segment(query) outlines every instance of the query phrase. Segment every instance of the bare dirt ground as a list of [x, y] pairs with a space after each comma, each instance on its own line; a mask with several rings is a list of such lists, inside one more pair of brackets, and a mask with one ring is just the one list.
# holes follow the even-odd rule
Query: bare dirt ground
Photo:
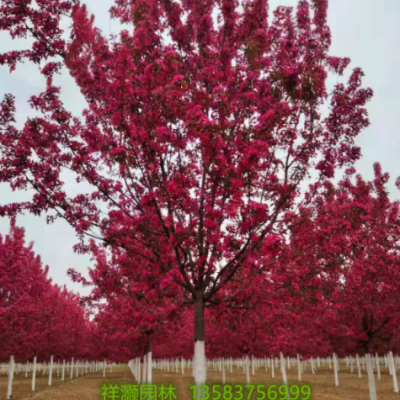
[[[61, 382], [59, 377], [54, 376], [52, 388], [47, 386], [47, 377], [37, 376], [36, 392], [32, 394], [30, 375], [26, 379], [23, 373], [19, 373], [14, 379], [12, 400], [34, 399], [39, 400], [101, 400], [101, 388], [103, 384], [136, 384], [128, 366], [114, 368], [111, 374], [109, 370], [104, 380], [101, 371], [70, 380], [68, 376], [65, 382]], [[311, 400], [369, 400], [366, 372], [364, 370], [362, 378], [358, 378], [356, 371], [352, 374], [345, 366], [341, 366], [339, 376], [340, 388], [335, 388], [333, 372], [329, 367], [318, 368], [314, 376], [308, 367], [304, 373], [302, 384], [310, 384], [312, 391]], [[177, 400], [192, 400], [192, 393], [189, 388], [193, 383], [191, 370], [186, 370], [184, 374], [153, 369], [153, 384], [170, 384], [176, 388]], [[378, 400], [400, 400], [400, 394], [394, 394], [392, 379], [386, 368], [382, 368], [382, 379], [377, 382]], [[251, 377], [251, 384], [261, 384], [266, 386], [282, 384], [282, 378], [279, 370], [275, 370], [275, 379], [271, 379], [271, 371], [263, 368], [256, 371], [255, 375]], [[226, 372], [226, 384], [240, 384], [245, 385], [245, 376], [242, 370], [234, 369], [233, 373]], [[207, 372], [207, 385], [221, 384], [222, 378], [221, 372], [210, 369]], [[0, 400], [5, 400], [7, 389], [7, 377], [0, 375]], [[297, 369], [292, 367], [288, 372], [289, 384], [300, 384], [297, 380]], [[253, 393], [251, 400], [256, 400], [257, 393]], [[247, 392], [244, 391], [244, 400], [247, 400]]]

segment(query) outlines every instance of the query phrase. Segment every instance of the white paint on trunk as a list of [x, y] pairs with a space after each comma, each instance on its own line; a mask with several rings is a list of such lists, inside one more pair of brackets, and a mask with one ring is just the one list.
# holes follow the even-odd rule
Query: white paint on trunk
[[338, 362], [336, 354], [333, 354], [334, 371], [335, 384], [338, 388], [339, 385], [338, 370]]
[[381, 380], [381, 373], [380, 366], [379, 357], [377, 353], [376, 354], [376, 366], [378, 378], [378, 380]]
[[201, 385], [205, 384], [206, 380], [206, 370], [205, 347], [205, 342], [203, 341], [196, 341], [195, 344], [195, 349], [194, 354], [195, 352], [194, 361], [194, 380], [196, 385]]
[[147, 353], [147, 383], [150, 384], [152, 383], [152, 353], [151, 351]]
[[271, 366], [272, 378], [275, 378], [274, 363], [274, 362], [272, 359]]
[[356, 354], [356, 361], [358, 372], [358, 377], [361, 378], [362, 376], [360, 365], [360, 361], [359, 356], [360, 355]]
[[301, 355], [297, 354], [297, 358], [298, 374], [298, 381], [301, 381], [302, 380], [301, 367], [301, 363], [300, 356]]
[[[280, 353], [280, 359], [281, 369], [282, 377], [284, 385], [288, 387], [288, 383], [285, 366], [285, 361], [284, 357], [282, 353]], [[290, 395], [288, 390], [288, 393], [287, 400], [290, 400]]]
[[48, 386], [51, 386], [52, 385], [52, 381], [53, 365], [53, 356], [51, 356], [50, 361], [50, 365], [48, 381]]
[[395, 393], [399, 393], [399, 389], [398, 384], [396, 371], [394, 361], [393, 353], [390, 350], [389, 355], [389, 365], [391, 365], [393, 382], [394, 390]]
[[74, 358], [71, 359], [70, 370], [70, 379], [74, 378], [73, 377], [74, 360]]
[[37, 362], [37, 358], [35, 355], [33, 362], [32, 380], [32, 391], [35, 391], [36, 375]]
[[370, 400], [377, 400], [377, 396], [376, 387], [375, 381], [373, 368], [372, 359], [371, 355], [369, 353], [365, 355], [366, 360], [366, 364], [368, 380], [370, 397]]
[[63, 360], [62, 374], [61, 381], [64, 381], [65, 379], [65, 360]]
[[223, 360], [222, 365], [222, 382], [224, 385], [226, 381], [225, 370], [225, 364]]
[[250, 375], [249, 368], [250, 370], [249, 362], [249, 358], [246, 354], [245, 364], [246, 380], [246, 384], [250, 384]]
[[143, 383], [146, 384], [147, 384], [147, 355], [145, 354], [143, 358]]
[[14, 364], [15, 366], [14, 360], [14, 356], [10, 356], [10, 359], [8, 371], [8, 385], [7, 396], [7, 400], [11, 399], [12, 393], [12, 388], [14, 373]]

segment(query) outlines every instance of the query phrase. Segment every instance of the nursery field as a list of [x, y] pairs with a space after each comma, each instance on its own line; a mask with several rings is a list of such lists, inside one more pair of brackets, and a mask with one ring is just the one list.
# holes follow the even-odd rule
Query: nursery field
[[[398, 155], [400, 125], [393, 94], [400, 99], [399, 68], [392, 68], [391, 78], [381, 48], [397, 48], [391, 31], [398, 25], [377, 1], [361, 2], [345, 25], [351, 1], [323, 0], [0, 0], [0, 208], [0, 400], [194, 400], [400, 400], [400, 166]], [[364, 48], [366, 71], [357, 63]], [[371, 18], [364, 18], [364, 3], [368, 3]], [[354, 46], [332, 48], [333, 41]], [[367, 103], [375, 104], [370, 119]], [[376, 142], [371, 146], [372, 130], [376, 130]]]
[[[104, 379], [101, 372], [93, 373], [61, 383], [56, 375], [51, 389], [47, 385], [47, 377], [37, 376], [37, 389], [35, 394], [30, 393], [30, 379], [25, 377], [22, 373], [14, 377], [14, 383], [13, 400], [33, 399], [42, 400], [87, 400], [102, 399], [101, 388], [103, 384], [134, 384], [135, 381], [127, 365], [123, 365], [113, 369], [112, 373], [108, 373]], [[309, 384], [312, 389], [311, 399], [320, 400], [365, 400], [369, 399], [368, 385], [366, 372], [364, 370], [362, 378], [358, 378], [355, 371], [352, 375], [349, 368], [342, 364], [339, 375], [340, 387], [336, 388], [334, 384], [333, 370], [328, 367], [318, 369], [314, 375], [309, 370], [304, 374], [303, 384]], [[192, 396], [189, 388], [193, 383], [192, 373], [191, 369], [187, 369], [184, 374], [153, 369], [153, 384], [170, 384], [176, 388], [177, 400], [191, 400]], [[399, 395], [394, 393], [392, 381], [388, 371], [383, 370], [381, 379], [377, 384], [377, 394], [379, 399], [392, 400], [398, 399]], [[278, 372], [272, 380], [270, 372], [260, 368], [251, 379], [252, 384], [279, 385], [283, 382]], [[241, 370], [234, 369], [233, 373], [226, 372], [226, 384], [238, 384], [245, 385], [245, 376]], [[221, 372], [210, 369], [207, 372], [207, 385], [221, 384]], [[4, 400], [7, 387], [7, 377], [0, 376], [0, 400]], [[295, 367], [287, 371], [289, 384], [297, 384], [297, 372]], [[252, 399], [257, 397], [253, 394]]]

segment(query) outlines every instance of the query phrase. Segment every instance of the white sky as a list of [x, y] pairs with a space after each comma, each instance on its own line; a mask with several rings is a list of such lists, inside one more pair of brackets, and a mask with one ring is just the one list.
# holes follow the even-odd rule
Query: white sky
[[[399, 48], [400, 32], [400, 0], [330, 0], [329, 11], [329, 22], [333, 36], [332, 55], [350, 57], [352, 62], [349, 68], [360, 67], [365, 71], [364, 85], [372, 88], [375, 94], [373, 100], [368, 104], [371, 126], [360, 135], [357, 141], [362, 150], [363, 157], [357, 164], [357, 169], [367, 180], [373, 177], [372, 163], [380, 162], [384, 171], [389, 172], [391, 176], [390, 189], [392, 199], [400, 199], [400, 196], [394, 184], [396, 178], [400, 173], [400, 56]], [[88, 289], [84, 289], [70, 281], [66, 273], [69, 267], [84, 273], [90, 264], [89, 256], [83, 256], [73, 253], [72, 248], [77, 241], [74, 231], [65, 221], [58, 221], [50, 226], [46, 224], [45, 216], [41, 217], [27, 215], [18, 217], [17, 224], [25, 228], [27, 242], [34, 241], [34, 251], [41, 256], [43, 264], [50, 266], [50, 275], [55, 283], [66, 286], [72, 290], [87, 293]], [[0, 66], [0, 99], [7, 93], [13, 93], [17, 99], [17, 108], [18, 124], [22, 124], [32, 112], [27, 103], [29, 97], [40, 92], [44, 87], [44, 81], [34, 66], [27, 64], [19, 67], [11, 76], [8, 72], [8, 68]], [[96, 25], [107, 35], [118, 31], [117, 23], [109, 20], [108, 10], [112, 4], [112, 0], [86, 0], [87, 7], [95, 16]], [[74, 82], [66, 73], [55, 82], [62, 85], [62, 98], [68, 109], [78, 116], [85, 103]], [[0, 184], [0, 204], [27, 199], [25, 193], [12, 193], [7, 184]], [[11, 41], [6, 33], [0, 31], [0, 52], [14, 49], [16, 44]], [[296, 6], [297, 0], [270, 0], [270, 8], [275, 9], [277, 5]], [[0, 233], [7, 234], [9, 225], [8, 220], [0, 219]], [[75, 182], [71, 178], [67, 182], [70, 191], [79, 191]], [[16, 43], [20, 49], [27, 48], [26, 43]]]

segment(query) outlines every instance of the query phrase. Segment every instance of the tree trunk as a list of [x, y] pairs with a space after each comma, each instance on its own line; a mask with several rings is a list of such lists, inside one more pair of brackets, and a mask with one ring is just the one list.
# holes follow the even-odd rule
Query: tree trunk
[[358, 353], [356, 355], [356, 360], [358, 372], [358, 377], [361, 378], [362, 376], [361, 370], [360, 361]]
[[146, 384], [148, 383], [147, 378], [147, 355], [146, 353], [143, 357], [143, 383]]
[[36, 376], [37, 362], [37, 358], [35, 355], [33, 362], [32, 379], [32, 391], [35, 391]]
[[195, 361], [194, 369], [194, 380], [196, 385], [201, 385], [205, 384], [206, 380], [206, 369], [205, 348], [205, 344], [204, 340], [205, 336], [204, 319], [204, 300], [202, 295], [198, 295], [195, 299], [194, 308], [195, 325], [194, 330], [195, 330], [194, 339], [194, 363]]
[[394, 359], [392, 351], [390, 351], [389, 354], [389, 365], [391, 365], [392, 374], [394, 390], [395, 393], [399, 393], [399, 389], [398, 384], [396, 370], [394, 362]]
[[148, 343], [147, 354], [147, 383], [150, 384], [152, 383], [152, 359], [151, 342], [151, 338], [150, 338]]
[[63, 360], [62, 374], [61, 379], [62, 383], [65, 379], [65, 360]]
[[366, 361], [368, 380], [369, 386], [370, 400], [377, 400], [376, 386], [375, 381], [373, 368], [371, 355], [368, 352], [365, 357], [366, 357]]
[[297, 354], [297, 358], [298, 374], [298, 381], [300, 382], [302, 380], [301, 369], [301, 363], [300, 356], [301, 355]]
[[381, 380], [380, 363], [379, 357], [377, 352], [376, 355], [376, 364], [377, 370], [378, 380]]
[[15, 365], [14, 356], [11, 356], [10, 359], [8, 370], [8, 382], [7, 399], [11, 399], [12, 393], [12, 389], [14, 374], [14, 367]]
[[285, 365], [285, 359], [282, 352], [281, 354], [280, 352], [280, 361], [281, 371], [282, 375], [283, 383], [287, 388], [288, 386], [288, 391], [287, 400], [290, 400], [290, 395], [289, 391], [288, 382]]
[[249, 369], [250, 371], [249, 362], [250, 364], [248, 355], [246, 355], [245, 362], [246, 379], [246, 384], [249, 385], [250, 383], [250, 374]]
[[52, 382], [53, 366], [53, 356], [51, 356], [50, 363], [50, 367], [48, 381], [48, 386], [52, 386]]
[[334, 352], [333, 356], [334, 370], [334, 374], [335, 384], [338, 388], [339, 384], [338, 369], [338, 361], [337, 356]]

